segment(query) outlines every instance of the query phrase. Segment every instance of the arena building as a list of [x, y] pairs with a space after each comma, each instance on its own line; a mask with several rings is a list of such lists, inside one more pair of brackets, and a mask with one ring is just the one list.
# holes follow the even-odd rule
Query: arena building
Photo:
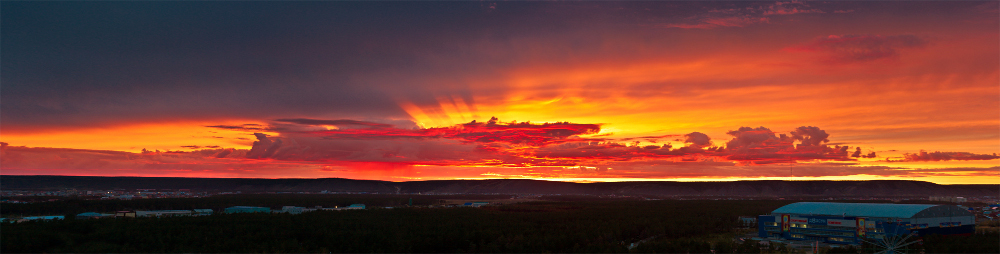
[[907, 204], [857, 203], [799, 202], [780, 207], [767, 215], [758, 215], [758, 235], [763, 238], [776, 238], [825, 242], [833, 244], [861, 244], [862, 238], [879, 239], [916, 232], [920, 236], [931, 234], [951, 235], [960, 234], [965, 235], [973, 233], [975, 229], [974, 215], [965, 209], [952, 205]]

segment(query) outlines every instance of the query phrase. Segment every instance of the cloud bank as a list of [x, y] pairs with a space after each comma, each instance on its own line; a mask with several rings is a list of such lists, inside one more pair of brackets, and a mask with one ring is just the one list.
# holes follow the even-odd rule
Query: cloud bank
[[[298, 174], [311, 176], [348, 171], [357, 173], [390, 170], [415, 170], [428, 167], [440, 168], [439, 174], [447, 175], [446, 171], [464, 172], [467, 168], [524, 169], [516, 174], [526, 177], [767, 177], [785, 175], [786, 166], [769, 166], [773, 164], [797, 165], [797, 176], [891, 175], [898, 176], [921, 176], [959, 174], [983, 174], [976, 169], [915, 169], [857, 166], [856, 159], [876, 159], [875, 152], [863, 153], [861, 148], [844, 145], [828, 145], [831, 135], [817, 126], [801, 126], [787, 133], [777, 133], [766, 127], [740, 127], [728, 132], [729, 141], [716, 141], [704, 133], [640, 137], [651, 140], [667, 137], [683, 137], [680, 144], [645, 144], [632, 138], [617, 139], [601, 134], [601, 125], [564, 122], [547, 123], [505, 122], [493, 118], [484, 122], [475, 121], [448, 127], [422, 128], [398, 128], [391, 124], [353, 120], [285, 119], [274, 120], [272, 125], [236, 125], [246, 130], [266, 129], [277, 132], [276, 137], [254, 132], [255, 141], [249, 150], [190, 145], [182, 147], [196, 151], [143, 151], [139, 153], [80, 149], [44, 148], [2, 145], [2, 167], [7, 172], [141, 172], [168, 175], [211, 175], [230, 176]], [[923, 152], [905, 155], [903, 161], [989, 160], [1000, 159], [997, 155], [977, 154], [962, 152]], [[510, 177], [506, 173], [490, 171], [478, 175]], [[234, 126], [215, 125], [214, 128], [227, 129]]]

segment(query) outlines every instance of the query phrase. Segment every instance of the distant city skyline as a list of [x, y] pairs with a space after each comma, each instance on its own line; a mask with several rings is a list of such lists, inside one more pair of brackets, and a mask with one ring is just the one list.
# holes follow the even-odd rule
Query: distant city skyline
[[996, 183], [1000, 172], [1000, 3], [995, 1], [787, 2], [321, 2], [4, 2], [0, 35], [0, 100], [0, 169], [4, 175], [47, 175], [289, 178], [341, 178], [398, 181], [453, 179], [532, 179], [581, 182], [628, 181], [833, 180], [915, 180], [946, 184]]

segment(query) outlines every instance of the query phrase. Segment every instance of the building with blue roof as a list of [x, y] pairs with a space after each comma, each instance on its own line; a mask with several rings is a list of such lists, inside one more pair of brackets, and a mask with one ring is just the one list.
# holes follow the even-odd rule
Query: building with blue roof
[[191, 215], [198, 216], [202, 216], [211, 215], [213, 214], [213, 210], [211, 209], [193, 209], [193, 212], [195, 212]]
[[86, 213], [81, 213], [76, 215], [76, 219], [91, 219], [106, 218], [110, 218], [114, 217], [114, 214], [104, 214], [93, 212], [84, 212]]
[[32, 216], [30, 217], [23, 217], [20, 219], [16, 221], [18, 222], [22, 222], [40, 220], [63, 220], [65, 216]]
[[464, 206], [475, 207], [479, 207], [487, 205], [489, 205], [489, 203], [487, 202], [468, 202], [462, 205]]
[[920, 236], [931, 234], [951, 235], [956, 234], [971, 234], [975, 229], [975, 216], [966, 210], [953, 205], [909, 204], [862, 203], [799, 202], [780, 207], [769, 214], [758, 216], [758, 235], [763, 238], [779, 238], [791, 240], [801, 240], [818, 241], [836, 244], [860, 244], [863, 238], [880, 239], [896, 235], [915, 233]]
[[154, 210], [150, 211], [135, 211], [137, 217], [163, 217], [184, 216], [189, 216], [192, 214], [192, 210]]
[[238, 213], [270, 213], [271, 209], [267, 207], [261, 207], [241, 206], [235, 206], [233, 207], [225, 208], [223, 212], [229, 214]]

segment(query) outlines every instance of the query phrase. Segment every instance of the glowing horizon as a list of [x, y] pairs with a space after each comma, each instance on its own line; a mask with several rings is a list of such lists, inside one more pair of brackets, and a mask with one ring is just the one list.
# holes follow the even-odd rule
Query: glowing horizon
[[[995, 2], [740, 2], [604, 2], [362, 3], [320, 2], [284, 3], [111, 3], [9, 2], [3, 9], [3, 39], [0, 171], [5, 175], [51, 175], [312, 178], [330, 177], [392, 181], [458, 179], [525, 179], [577, 181], [720, 181], [761, 179], [914, 180], [946, 184], [996, 183], [1000, 176], [1000, 6]], [[188, 9], [212, 10], [201, 14], [183, 11]]]

